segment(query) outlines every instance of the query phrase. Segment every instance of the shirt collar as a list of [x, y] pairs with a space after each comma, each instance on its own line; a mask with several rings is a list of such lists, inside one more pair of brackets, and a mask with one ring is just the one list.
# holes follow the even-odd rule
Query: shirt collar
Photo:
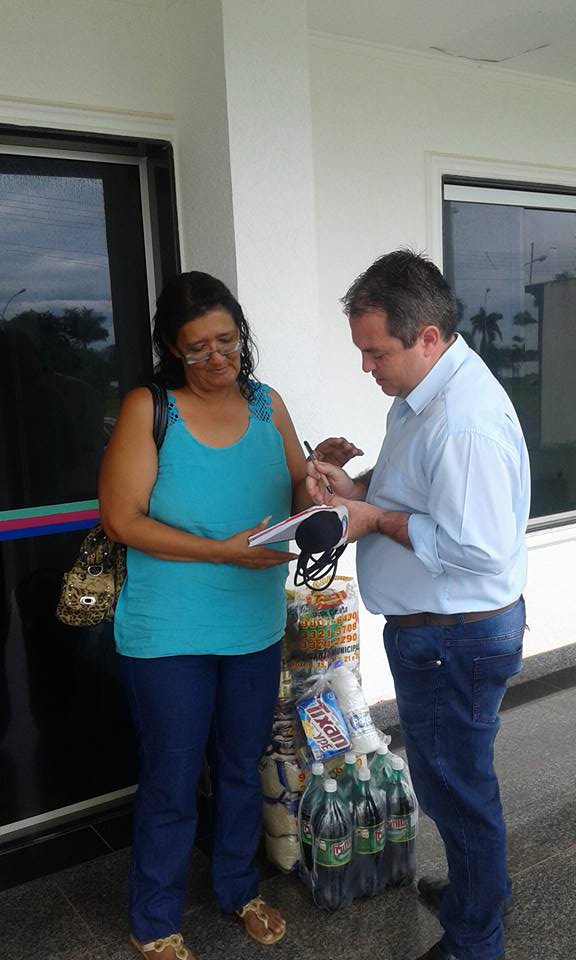
[[469, 348], [461, 334], [456, 334], [456, 340], [440, 357], [423, 379], [410, 393], [404, 400], [417, 416], [425, 409], [444, 387], [465, 360]]

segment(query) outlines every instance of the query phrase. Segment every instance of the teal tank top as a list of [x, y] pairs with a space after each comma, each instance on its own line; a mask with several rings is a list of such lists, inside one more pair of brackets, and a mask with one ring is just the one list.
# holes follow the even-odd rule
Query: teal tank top
[[[114, 622], [117, 651], [129, 657], [150, 658], [186, 654], [241, 654], [259, 651], [278, 641], [284, 632], [286, 615], [285, 596], [286, 564], [268, 570], [252, 570], [232, 565], [160, 560], [130, 547], [127, 551], [127, 575], [117, 605]], [[249, 404], [249, 425], [244, 435], [235, 443], [225, 448], [212, 448], [196, 440], [179, 414], [174, 397], [169, 393], [169, 424], [159, 457], [157, 478], [151, 494], [149, 515], [162, 522], [206, 538], [224, 539], [258, 523], [269, 514], [273, 524], [290, 515], [292, 491], [282, 437], [273, 423], [270, 392], [266, 385], [253, 383], [254, 395]]]

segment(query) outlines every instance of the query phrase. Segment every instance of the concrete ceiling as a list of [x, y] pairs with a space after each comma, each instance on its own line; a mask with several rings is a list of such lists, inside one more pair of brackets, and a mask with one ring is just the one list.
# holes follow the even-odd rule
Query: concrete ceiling
[[456, 58], [464, 61], [492, 64], [500, 68], [576, 83], [576, 0], [446, 0], [308, 0], [308, 21], [310, 30], [429, 54], [443, 60]]

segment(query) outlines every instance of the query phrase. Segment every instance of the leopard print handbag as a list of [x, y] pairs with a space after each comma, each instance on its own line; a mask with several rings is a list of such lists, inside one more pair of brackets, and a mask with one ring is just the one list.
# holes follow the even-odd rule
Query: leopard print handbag
[[[105, 620], [113, 620], [115, 607], [126, 575], [126, 546], [108, 539], [100, 523], [89, 530], [82, 543], [78, 557], [71, 569], [64, 574], [59, 599], [56, 610], [56, 617], [63, 623], [73, 626], [93, 626]], [[148, 387], [152, 394], [154, 406], [153, 433], [158, 452], [162, 445], [168, 424], [168, 403], [165, 389], [153, 381]]]
[[74, 626], [91, 626], [106, 620], [113, 619], [115, 606], [126, 575], [126, 549], [124, 545], [111, 541], [106, 535], [101, 525], [97, 524], [88, 533], [82, 543], [78, 557], [71, 570], [64, 574], [60, 596], [56, 611], [57, 618], [66, 624]]

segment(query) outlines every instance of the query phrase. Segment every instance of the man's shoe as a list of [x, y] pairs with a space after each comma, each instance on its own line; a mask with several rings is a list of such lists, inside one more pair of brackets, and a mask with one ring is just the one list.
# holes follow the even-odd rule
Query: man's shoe
[[[421, 899], [423, 903], [436, 913], [439, 912], [443, 896], [448, 886], [448, 879], [435, 879], [428, 877], [421, 877], [417, 883], [417, 888]], [[512, 895], [510, 898], [504, 902], [501, 913], [504, 920], [511, 912], [513, 908], [513, 904]]]
[[[440, 943], [437, 943], [424, 954], [420, 956], [417, 960], [460, 960], [455, 955], [448, 953], [441, 947]], [[504, 953], [496, 960], [504, 960]]]

